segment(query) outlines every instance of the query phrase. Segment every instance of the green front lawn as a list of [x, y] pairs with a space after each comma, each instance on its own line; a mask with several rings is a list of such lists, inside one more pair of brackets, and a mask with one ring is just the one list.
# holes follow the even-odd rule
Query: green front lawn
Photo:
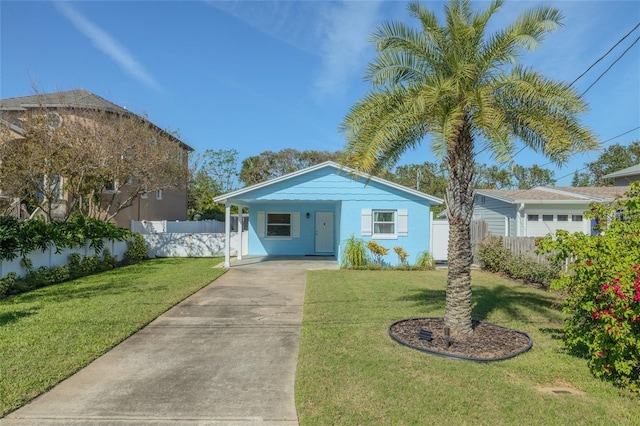
[[[296, 382], [296, 403], [301, 425], [400, 424], [502, 425], [523, 424], [552, 425], [636, 425], [640, 416], [640, 399], [592, 377], [584, 360], [563, 352], [560, 339], [563, 315], [559, 307], [559, 300], [554, 294], [526, 287], [484, 272], [473, 272], [474, 318], [524, 331], [533, 337], [535, 346], [529, 351], [509, 360], [490, 363], [478, 363], [437, 357], [398, 344], [389, 337], [387, 329], [392, 322], [409, 317], [441, 317], [444, 313], [446, 271], [405, 272], [395, 271], [311, 271], [308, 276]], [[573, 389], [574, 394], [553, 394], [542, 390], [549, 387]]]
[[225, 269], [213, 268], [221, 259], [157, 259], [43, 288], [0, 301], [0, 418], [72, 374], [153, 320], [165, 311], [223, 274]]

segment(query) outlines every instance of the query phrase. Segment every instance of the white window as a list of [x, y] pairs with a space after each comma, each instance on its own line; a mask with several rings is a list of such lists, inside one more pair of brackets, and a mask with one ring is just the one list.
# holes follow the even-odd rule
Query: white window
[[273, 212], [257, 211], [257, 228], [256, 230], [258, 237], [262, 238], [281, 239], [291, 239], [300, 238], [300, 212]]
[[375, 210], [364, 208], [361, 213], [361, 235], [381, 239], [395, 239], [399, 237], [403, 237], [408, 236], [408, 209], [388, 210]]
[[582, 222], [583, 220], [583, 215], [572, 215], [572, 221], [575, 222]]
[[535, 214], [528, 214], [527, 216], [527, 220], [530, 221], [539, 221], [539, 215]]
[[291, 228], [291, 213], [267, 213], [266, 234], [267, 237], [292, 237]]
[[557, 221], [558, 221], [561, 222], [559, 221], [565, 222], [563, 221], [568, 221], [568, 215], [557, 215]]
[[396, 211], [386, 210], [373, 210], [373, 235], [379, 237], [396, 237]]
[[110, 181], [106, 183], [104, 187], [104, 192], [107, 193], [113, 193], [118, 191], [119, 187], [118, 181]]
[[552, 222], [553, 220], [553, 215], [545, 214], [542, 217], [544, 222]]

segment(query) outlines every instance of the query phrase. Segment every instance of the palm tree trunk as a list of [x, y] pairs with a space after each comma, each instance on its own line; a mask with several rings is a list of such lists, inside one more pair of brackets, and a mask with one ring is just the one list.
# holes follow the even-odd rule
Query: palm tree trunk
[[446, 293], [445, 324], [450, 328], [452, 335], [464, 336], [472, 333], [471, 302], [471, 280], [470, 273], [472, 261], [472, 254], [470, 236], [470, 227], [473, 209], [473, 199], [474, 195], [473, 182], [474, 171], [473, 142], [469, 121], [465, 122], [448, 148], [445, 161], [447, 165], [449, 176], [446, 198], [447, 204], [447, 214], [450, 226], [448, 249], [448, 272]]

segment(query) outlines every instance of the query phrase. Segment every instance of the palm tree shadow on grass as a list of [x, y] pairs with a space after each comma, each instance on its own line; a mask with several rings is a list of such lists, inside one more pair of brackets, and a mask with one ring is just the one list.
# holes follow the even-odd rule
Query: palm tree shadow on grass
[[[540, 316], [546, 318], [545, 325], [548, 325], [548, 320], [556, 320], [560, 322], [562, 318], [560, 310], [553, 305], [558, 301], [553, 295], [542, 293], [535, 293], [528, 291], [523, 291], [517, 287], [498, 285], [490, 288], [483, 286], [475, 286], [472, 299], [474, 307], [472, 315], [475, 320], [486, 321], [491, 315], [500, 313], [514, 321], [526, 323], [536, 322], [534, 316]], [[411, 290], [411, 294], [399, 298], [400, 301], [414, 301], [416, 305], [427, 311], [443, 310], [447, 291], [440, 289], [420, 288], [420, 289]], [[547, 328], [548, 332], [561, 332], [561, 329]]]
[[36, 312], [40, 309], [36, 308], [31, 308], [26, 310], [20, 311], [12, 311], [0, 314], [0, 328], [11, 323], [17, 322], [22, 319], [36, 314]]

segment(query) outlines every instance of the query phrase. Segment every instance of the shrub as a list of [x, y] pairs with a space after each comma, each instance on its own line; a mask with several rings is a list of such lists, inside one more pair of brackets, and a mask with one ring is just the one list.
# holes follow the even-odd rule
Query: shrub
[[10, 216], [0, 216], [0, 260], [14, 260], [18, 255], [20, 246], [19, 223], [17, 218]]
[[521, 254], [515, 254], [503, 245], [503, 240], [501, 237], [492, 236], [479, 243], [478, 252], [479, 262], [482, 269], [493, 272], [502, 273], [513, 279], [522, 280], [529, 283], [537, 283], [548, 289], [552, 279], [558, 278], [560, 269], [559, 262], [555, 261], [548, 263], [541, 263], [529, 256]]
[[502, 237], [490, 236], [478, 244], [478, 255], [481, 268], [493, 272], [503, 272], [507, 270], [508, 266], [507, 267], [508, 260], [512, 254], [510, 250], [504, 247]]
[[147, 259], [148, 255], [149, 247], [145, 240], [143, 236], [137, 233], [133, 233], [132, 237], [127, 244], [128, 248], [123, 257], [126, 263], [135, 263]]
[[374, 240], [371, 240], [367, 242], [366, 246], [372, 254], [374, 262], [382, 266], [383, 264], [383, 257], [388, 254], [388, 249], [380, 245]]
[[397, 246], [393, 248], [394, 252], [397, 254], [398, 258], [398, 265], [406, 265], [407, 259], [409, 255], [401, 246]]
[[49, 268], [42, 266], [37, 269], [29, 269], [27, 272], [24, 280], [30, 289], [38, 288], [52, 284], [52, 280]]
[[69, 280], [71, 278], [68, 266], [66, 265], [58, 265], [60, 266], [55, 266], [50, 269], [50, 275], [52, 283], [58, 283]]
[[18, 275], [14, 272], [9, 272], [4, 278], [0, 278], [0, 298], [3, 298], [12, 293], [15, 288], [16, 284], [18, 280]]
[[44, 251], [54, 245], [57, 249], [83, 246], [88, 240], [98, 253], [103, 249], [104, 239], [115, 241], [124, 241], [131, 235], [130, 231], [110, 223], [75, 214], [65, 222], [60, 221], [48, 222], [38, 219], [19, 221], [15, 218], [8, 216], [0, 216], [0, 260], [12, 260], [20, 255], [24, 257], [29, 253], [36, 250]]
[[343, 268], [352, 269], [359, 268], [367, 264], [366, 248], [363, 240], [357, 238], [352, 234], [350, 238], [346, 240], [341, 261], [341, 265]]
[[82, 260], [80, 264], [80, 269], [83, 276], [91, 274], [98, 271], [100, 263], [100, 259], [98, 255], [92, 255], [90, 256], [85, 256]]
[[71, 253], [68, 257], [68, 267], [71, 278], [77, 278], [83, 275], [81, 267], [81, 255], [77, 253]]
[[102, 259], [100, 262], [99, 269], [103, 271], [115, 268], [117, 265], [117, 259], [115, 256], [111, 255], [111, 253], [109, 249], [104, 249], [102, 252]]
[[426, 250], [419, 253], [416, 260], [416, 267], [422, 270], [431, 270], [435, 269], [435, 262], [432, 255]]
[[548, 236], [538, 242], [539, 252], [549, 253], [559, 261], [571, 259], [568, 272], [552, 282], [552, 289], [560, 290], [567, 293], [564, 310], [569, 314], [564, 326], [566, 346], [574, 352], [586, 355], [590, 369], [594, 375], [636, 392], [640, 391], [640, 183], [633, 183], [627, 196], [609, 205], [591, 204], [591, 210], [584, 215], [589, 219], [598, 219], [595, 229], [599, 234], [589, 236], [581, 233], [571, 234], [565, 231], [557, 231], [555, 237]]

